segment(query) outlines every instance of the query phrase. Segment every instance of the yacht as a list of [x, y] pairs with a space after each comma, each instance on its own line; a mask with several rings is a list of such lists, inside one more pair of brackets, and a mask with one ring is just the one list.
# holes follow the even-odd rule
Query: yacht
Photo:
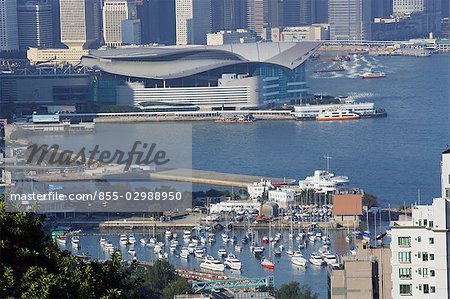
[[242, 249], [241, 245], [237, 244], [235, 246], [235, 251], [237, 252], [241, 252], [242, 250]]
[[328, 265], [332, 264], [336, 264], [337, 262], [337, 260], [336, 255], [330, 253], [327, 253], [323, 254], [323, 261]]
[[294, 251], [290, 249], [289, 248], [286, 252], [286, 253], [288, 256], [292, 256], [294, 253]]
[[99, 242], [101, 246], [104, 246], [106, 244], [107, 240], [103, 237], [101, 237]]
[[190, 253], [187, 247], [182, 247], [180, 254], [180, 257], [184, 259], [188, 259]]
[[205, 250], [204, 247], [200, 246], [196, 246], [194, 252], [195, 257], [199, 258], [203, 258], [205, 254]]
[[229, 267], [231, 269], [235, 270], [239, 270], [242, 268], [242, 264], [240, 260], [235, 257], [235, 255], [230, 253], [227, 257], [224, 262], [225, 266]]
[[79, 244], [79, 237], [77, 236], [73, 236], [71, 241], [72, 245], [72, 247], [77, 248], [78, 248]]
[[170, 230], [166, 230], [165, 233], [165, 237], [166, 239], [170, 239], [172, 236], [172, 232]]
[[65, 235], [61, 234], [56, 237], [56, 242], [61, 245], [65, 245], [64, 246], [66, 245], [67, 237]]
[[322, 112], [316, 117], [316, 121], [336, 121], [351, 120], [355, 120], [360, 118], [360, 116], [356, 113], [352, 112], [348, 110], [342, 110], [336, 109], [338, 110], [330, 110]]
[[229, 240], [229, 236], [227, 232], [225, 232], [221, 234], [221, 236], [223, 240], [224, 243], [227, 243]]
[[135, 256], [136, 255], [136, 251], [132, 248], [128, 250], [128, 254], [132, 255], [130, 256]]
[[200, 268], [213, 271], [220, 271], [220, 272], [224, 271], [225, 267], [224, 264], [219, 261], [215, 259], [211, 256], [207, 256], [200, 265]]
[[317, 266], [321, 266], [323, 263], [323, 259], [321, 255], [317, 253], [312, 253], [309, 260], [310, 263]]
[[140, 240], [140, 244], [144, 245], [144, 247], [147, 243], [146, 239], [145, 238], [141, 238]]
[[368, 241], [370, 241], [371, 237], [370, 235], [370, 231], [367, 231], [367, 230], [363, 232], [363, 237], [362, 235], [363, 240]]
[[120, 245], [127, 245], [128, 243], [128, 239], [126, 235], [122, 234], [121, 236], [120, 234], [120, 242], [119, 240]]
[[307, 261], [303, 256], [301, 253], [300, 254], [294, 255], [291, 259], [292, 264], [299, 266], [305, 267], [307, 263]]
[[187, 248], [190, 254], [194, 254], [195, 248], [195, 244], [191, 243], [189, 243]]
[[262, 262], [261, 261], [261, 266], [264, 268], [272, 270], [274, 270], [275, 266], [274, 263], [273, 263], [268, 259], [270, 258], [264, 258]]
[[255, 247], [253, 251], [255, 255], [259, 255], [263, 254], [264, 250], [264, 247], [258, 246], [256, 247]]
[[223, 257], [227, 256], [227, 253], [224, 247], [221, 247], [218, 251], [218, 256], [223, 258]]
[[185, 239], [190, 239], [191, 235], [191, 231], [189, 230], [185, 230], [183, 235], [183, 239], [187, 240]]
[[173, 244], [171, 244], [170, 247], [170, 252], [175, 253], [176, 249], [177, 249], [177, 245]]
[[132, 235], [130, 235], [128, 239], [128, 243], [132, 245], [136, 243], [136, 240], [134, 236]]

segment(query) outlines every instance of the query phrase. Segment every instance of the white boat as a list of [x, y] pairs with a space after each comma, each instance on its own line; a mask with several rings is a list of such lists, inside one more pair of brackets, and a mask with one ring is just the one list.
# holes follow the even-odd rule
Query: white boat
[[132, 255], [130, 256], [135, 256], [136, 255], [136, 251], [132, 248], [128, 250], [128, 254]]
[[61, 245], [65, 246], [66, 244], [67, 239], [66, 235], [62, 234], [58, 235], [56, 238], [56, 242]]
[[132, 245], [136, 243], [136, 240], [134, 236], [132, 235], [131, 234], [128, 238], [128, 243]]
[[235, 257], [234, 254], [229, 253], [227, 257], [224, 262], [225, 266], [229, 267], [231, 269], [235, 270], [239, 270], [242, 268], [242, 264], [240, 260]]
[[146, 239], [145, 238], [141, 238], [140, 241], [141, 244], [145, 246], [147, 243]]
[[256, 247], [254, 247], [253, 251], [255, 255], [259, 255], [264, 253], [264, 247], [258, 246]]
[[369, 241], [371, 240], [370, 231], [367, 231], [367, 230], [363, 232], [363, 240]]
[[242, 249], [241, 245], [237, 244], [235, 246], [235, 251], [237, 252], [241, 252], [242, 250]]
[[187, 248], [190, 254], [194, 254], [195, 248], [196, 247], [195, 244], [191, 243], [189, 243]]
[[203, 258], [205, 254], [205, 249], [201, 246], [197, 246], [194, 251], [194, 253], [195, 257], [199, 258]]
[[170, 252], [175, 253], [176, 249], [177, 249], [177, 245], [173, 244], [171, 244], [170, 247]]
[[309, 238], [309, 242], [311, 243], [315, 243], [316, 239], [314, 235], [310, 235]]
[[336, 264], [337, 262], [337, 260], [336, 255], [329, 253], [325, 253], [323, 256], [323, 261], [328, 265], [332, 264]]
[[158, 242], [154, 245], [154, 249], [153, 247], [155, 253], [159, 253], [161, 252], [164, 245], [163, 243], [159, 242]]
[[120, 245], [127, 245], [128, 243], [128, 239], [126, 235], [122, 234], [121, 236], [120, 234], [120, 242], [119, 240]]
[[211, 256], [207, 256], [200, 265], [200, 268], [213, 271], [220, 271], [220, 272], [224, 271], [225, 267], [223, 263], [222, 263], [218, 260], [215, 259]]
[[306, 245], [306, 243], [302, 242], [303, 243], [299, 243], [298, 246], [299, 249], [304, 249]]
[[295, 252], [290, 249], [289, 248], [286, 252], [286, 253], [288, 256], [292, 256], [294, 253]]
[[261, 266], [264, 268], [272, 270], [274, 270], [275, 266], [274, 263], [271, 262], [268, 258], [264, 258], [262, 262], [261, 261]]
[[78, 236], [73, 236], [71, 240], [72, 246], [73, 247], [78, 248], [79, 244], [79, 240], [80, 241]]
[[184, 259], [188, 259], [190, 253], [187, 247], [182, 247], [180, 254], [180, 257]]
[[294, 257], [303, 257], [303, 253], [302, 255], [301, 251], [294, 251], [292, 255]]
[[99, 242], [101, 246], [104, 246], [106, 244], [107, 240], [103, 237], [101, 237]]
[[307, 263], [307, 261], [301, 254], [299, 255], [294, 255], [291, 259], [291, 263], [297, 266], [300, 266], [305, 267]]
[[185, 230], [183, 235], [183, 239], [187, 240], [185, 239], [190, 239], [191, 235], [191, 231], [189, 230]]
[[218, 253], [217, 251], [219, 257], [223, 257], [222, 258], [227, 256], [227, 252], [226, 252], [225, 248], [221, 247], [218, 251]]
[[323, 263], [323, 259], [321, 255], [317, 253], [312, 253], [309, 260], [310, 263], [317, 266], [321, 266]]
[[225, 232], [221, 234], [222, 239], [224, 243], [227, 243], [229, 241], [229, 237], [228, 233]]
[[170, 230], [166, 230], [165, 233], [165, 237], [166, 239], [170, 239], [172, 236], [172, 232]]
[[360, 116], [356, 113], [346, 110], [337, 109], [335, 110], [329, 110], [322, 112], [316, 117], [316, 121], [334, 121], [351, 120], [355, 120], [360, 118]]

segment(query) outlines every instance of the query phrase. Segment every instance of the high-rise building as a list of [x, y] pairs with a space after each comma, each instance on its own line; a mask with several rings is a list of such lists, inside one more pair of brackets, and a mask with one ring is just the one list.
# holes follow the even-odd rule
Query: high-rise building
[[136, 2], [137, 8], [137, 17], [140, 21], [141, 25], [141, 40], [142, 44], [160, 43], [160, 36], [159, 32], [161, 27], [159, 25], [160, 20], [159, 13], [159, 8], [162, 1], [156, 0], [141, 0], [140, 2]]
[[211, 32], [211, 0], [176, 0], [175, 6], [176, 16], [176, 37], [177, 45], [200, 44], [206, 44], [206, 35]]
[[442, 0], [393, 0], [393, 11], [394, 15], [399, 16], [409, 15], [414, 14], [414, 17], [421, 17], [424, 28], [422, 29], [426, 32], [431, 32], [439, 34], [441, 30], [442, 6]]
[[371, 25], [371, 4], [370, 0], [329, 0], [328, 13], [329, 17], [328, 17], [330, 25], [330, 40], [368, 40], [371, 36], [370, 23]]
[[450, 292], [450, 207], [450, 150], [443, 151], [441, 165], [442, 197], [434, 199], [432, 205], [417, 205], [412, 207], [412, 217], [405, 216], [391, 225], [392, 275], [392, 299], [409, 297], [414, 298], [449, 298]]
[[0, 3], [0, 51], [15, 51], [19, 49], [18, 34], [17, 9], [17, 0], [2, 0]]
[[284, 19], [284, 8], [285, 2], [282, 0], [268, 0], [267, 6], [266, 21], [268, 30], [270, 31], [270, 28], [281, 27], [279, 26], [284, 26], [285, 22]]
[[106, 0], [103, 5], [103, 36], [105, 45], [110, 46], [119, 46], [126, 43], [140, 44], [140, 37], [141, 31], [140, 26], [140, 22], [137, 18], [137, 11], [135, 2], [124, 0]]
[[377, 18], [386, 18], [393, 14], [393, 0], [372, 0], [372, 19]]
[[313, 23], [328, 23], [328, 0], [313, 0], [313, 9], [314, 11], [313, 15], [314, 19], [313, 18]]
[[52, 6], [49, 4], [29, 1], [23, 4], [18, 5], [17, 10], [18, 25], [19, 47], [20, 51], [26, 51], [29, 47], [48, 48], [53, 48], [53, 35], [52, 12]]
[[312, 24], [314, 17], [313, 18], [314, 8], [313, 10], [314, 1], [312, 0], [299, 0], [300, 2], [300, 9], [299, 13], [300, 25], [307, 25]]
[[265, 28], [267, 27], [268, 5], [268, 0], [247, 0], [247, 28], [255, 32], [259, 37], [263, 36]]
[[61, 42], [68, 46], [70, 48], [88, 48], [96, 45], [99, 41], [100, 26], [99, 15], [100, 17], [99, 11], [100, 9], [98, 0], [60, 0], [60, 18], [61, 38]]
[[56, 49], [62, 47], [61, 38], [60, 17], [60, 1], [58, 0], [49, 0], [48, 2], [52, 7], [52, 25], [53, 25], [52, 29], [52, 33], [53, 45]]

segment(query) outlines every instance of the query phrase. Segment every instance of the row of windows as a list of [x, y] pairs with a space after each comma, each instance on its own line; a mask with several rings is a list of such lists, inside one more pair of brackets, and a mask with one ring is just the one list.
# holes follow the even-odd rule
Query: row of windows
[[[398, 246], [403, 247], [411, 247], [411, 237], [398, 237]], [[429, 244], [434, 244], [434, 239], [433, 237], [429, 237], [429, 241], [428, 239]], [[416, 239], [416, 241], [420, 243], [421, 241], [421, 236], [418, 236]]]
[[[412, 279], [412, 269], [410, 268], [399, 268], [399, 278], [402, 279]], [[427, 268], [418, 268], [416, 271], [418, 275], [423, 276], [421, 277], [427, 278], [429, 274], [430, 277], [435, 277], [435, 270], [430, 270]]]
[[[398, 255], [398, 259], [400, 263], [411, 263], [411, 252], [399, 252]], [[434, 261], [434, 254], [429, 254], [426, 252], [418, 252], [416, 256], [423, 261]]]
[[[399, 288], [400, 295], [409, 296], [407, 295], [412, 295], [412, 285], [410, 284], [401, 284], [399, 287]], [[417, 287], [419, 291], [423, 291], [424, 294], [433, 293], [435, 293], [435, 286], [430, 286], [427, 284], [419, 284]]]

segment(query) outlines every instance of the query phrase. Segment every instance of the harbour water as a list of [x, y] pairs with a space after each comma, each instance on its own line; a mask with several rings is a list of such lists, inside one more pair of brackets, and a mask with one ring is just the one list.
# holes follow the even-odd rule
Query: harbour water
[[[216, 274], [239, 278], [244, 277], [256, 278], [271, 275], [275, 277], [275, 286], [294, 281], [309, 285], [313, 291], [319, 294], [319, 298], [327, 298], [327, 270], [325, 266], [315, 266], [308, 263], [306, 267], [296, 266], [291, 263], [291, 259], [286, 253], [286, 249], [298, 250], [298, 240], [289, 241], [289, 230], [281, 231], [282, 237], [278, 244], [283, 244], [284, 248], [280, 257], [271, 257], [276, 269], [272, 270], [263, 269], [260, 264], [261, 258], [257, 258], [250, 250], [250, 243], [241, 246], [241, 252], [237, 252], [231, 242], [224, 244], [220, 231], [216, 233], [216, 243], [205, 245], [207, 249], [206, 255], [211, 255], [220, 260], [217, 251], [223, 246], [228, 253], [234, 253], [242, 262], [242, 271], [227, 269], [223, 272], [210, 272]], [[152, 248], [139, 243], [141, 238], [149, 238], [153, 235], [151, 231], [104, 232], [92, 232], [80, 237], [79, 249], [73, 249], [69, 237], [65, 246], [59, 244], [60, 249], [66, 249], [75, 254], [81, 254], [88, 253], [93, 259], [106, 260], [110, 255], [98, 244], [102, 236], [113, 244], [115, 248], [120, 250], [123, 260], [131, 261], [132, 257], [128, 252], [129, 248], [134, 248], [136, 252], [136, 258], [140, 261], [153, 262], [157, 257]], [[191, 254], [187, 260], [179, 257], [181, 246], [187, 246], [182, 237], [183, 231], [176, 231], [180, 245], [175, 254], [170, 253], [169, 247], [170, 243], [164, 237], [164, 232], [157, 232], [155, 235], [159, 241], [165, 242], [164, 251], [168, 253], [168, 261], [175, 266], [181, 268], [187, 268], [199, 270], [199, 266], [202, 259]], [[328, 234], [331, 240], [330, 252], [342, 255], [349, 254], [348, 249], [351, 244], [345, 243], [346, 230], [330, 230]], [[302, 242], [307, 246], [301, 250], [307, 260], [311, 253], [317, 251], [323, 246], [323, 242], [318, 239], [312, 245], [307, 238]], [[134, 235], [136, 239], [136, 245], [119, 245], [119, 236], [124, 233]], [[258, 244], [262, 246], [262, 238], [270, 236], [268, 231], [257, 231], [256, 236]], [[239, 245], [244, 235], [244, 231], [237, 230], [233, 233], [236, 237]], [[269, 245], [266, 243], [264, 255], [268, 256]], [[279, 231], [272, 230], [272, 237]], [[297, 235], [298, 231], [295, 227], [293, 234]]]
[[[249, 124], [225, 124], [210, 122], [192, 122], [192, 165], [194, 169], [275, 177], [283, 177], [300, 179], [312, 174], [315, 169], [325, 168], [324, 153], [331, 153], [331, 170], [339, 174], [349, 176], [352, 184], [376, 195], [381, 206], [408, 204], [416, 202], [419, 189], [422, 203], [431, 203], [432, 198], [439, 195], [439, 161], [441, 152], [449, 142], [449, 55], [441, 55], [421, 58], [409, 57], [376, 57], [353, 55], [351, 61], [343, 62], [346, 72], [313, 74], [314, 69], [323, 68], [322, 62], [308, 62], [309, 83], [311, 94], [347, 95], [359, 101], [370, 101], [387, 110], [389, 117], [378, 119], [363, 119], [356, 121], [338, 122], [259, 121]], [[36, 141], [76, 148], [85, 145], [119, 139], [124, 143], [142, 139], [154, 127], [154, 123], [128, 123], [124, 124], [97, 124], [95, 135], [77, 136], [38, 136]], [[358, 75], [371, 70], [385, 71], [387, 77], [383, 79], [363, 80]], [[164, 132], [170, 138], [171, 132]]]

